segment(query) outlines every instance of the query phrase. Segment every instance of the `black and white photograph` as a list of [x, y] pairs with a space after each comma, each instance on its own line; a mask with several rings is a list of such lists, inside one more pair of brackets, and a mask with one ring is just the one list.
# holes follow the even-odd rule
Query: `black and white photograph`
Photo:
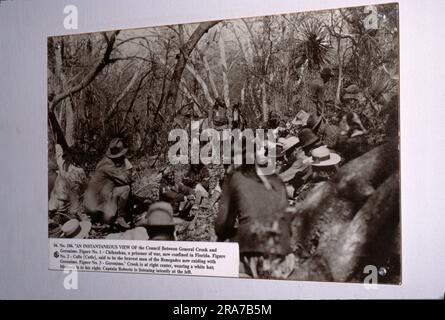
[[153, 241], [236, 242], [239, 246], [239, 278], [246, 278], [363, 283], [373, 267], [377, 269], [380, 284], [402, 284], [401, 270], [400, 149], [399, 126], [400, 110], [399, 7], [397, 3], [373, 5], [235, 19], [54, 36], [47, 37], [48, 115], [48, 238]]

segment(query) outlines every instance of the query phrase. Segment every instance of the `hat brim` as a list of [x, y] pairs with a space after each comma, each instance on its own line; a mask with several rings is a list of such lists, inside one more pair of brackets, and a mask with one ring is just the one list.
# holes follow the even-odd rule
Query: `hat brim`
[[148, 240], [148, 235], [146, 229], [143, 227], [137, 227], [135, 228], [130, 230], [124, 231], [126, 232], [108, 234], [105, 238], [105, 239], [112, 240]]
[[314, 136], [314, 137], [303, 145], [300, 147], [305, 148], [314, 144], [320, 141], [320, 139], [318, 137]]
[[228, 124], [226, 124], [218, 125], [214, 124], [213, 129], [218, 130], [222, 130], [230, 128], [228, 126]]
[[179, 218], [175, 217], [173, 217], [173, 221], [169, 223], [155, 224], [145, 224], [143, 225], [147, 228], [164, 227], [170, 227], [175, 226], [179, 224], [180, 224], [185, 221]]
[[[283, 152], [283, 154], [289, 150], [299, 145], [300, 141], [297, 137], [296, 139], [292, 139], [293, 140], [290, 144], [289, 142], [288, 144], [283, 146], [282, 154]], [[286, 139], [286, 142], [283, 142], [286, 144], [287, 140], [289, 140], [291, 138], [287, 138], [289, 139]]]
[[317, 162], [313, 162], [312, 157], [309, 158], [307, 162], [307, 164], [310, 164], [311, 166], [320, 167], [330, 166], [338, 164], [341, 160], [341, 158], [338, 154], [334, 153], [330, 153], [330, 157], [328, 160]]
[[91, 229], [92, 225], [90, 221], [84, 220], [82, 222], [81, 220], [79, 224], [81, 229], [81, 231], [73, 238], [79, 238], [77, 239], [85, 238], [87, 237]]
[[148, 228], [153, 227], [165, 227], [174, 226], [178, 224], [178, 222], [174, 220], [177, 218], [173, 217], [173, 221], [168, 223], [156, 224], [150, 224], [146, 223], [144, 226]]
[[111, 159], [119, 158], [127, 154], [128, 148], [124, 148], [126, 149], [122, 149], [122, 151], [118, 153], [114, 154], [111, 153], [109, 149], [107, 152], [107, 157]]
[[303, 171], [301, 166], [297, 167], [291, 167], [287, 170], [279, 174], [280, 178], [284, 181], [283, 182], [287, 183], [291, 181], [295, 178], [296, 174]]
[[129, 148], [124, 148], [122, 151], [116, 154], [111, 154], [110, 150], [108, 150], [106, 154], [108, 158], [115, 159], [113, 158], [118, 158], [123, 156], [127, 153], [128, 149]]
[[350, 99], [348, 100], [353, 99], [357, 99], [358, 101], [359, 97], [359, 94], [358, 93], [354, 94], [356, 93], [348, 93], [343, 95], [343, 99], [347, 100]]
[[297, 143], [290, 145], [284, 148], [283, 147], [282, 154], [283, 154], [287, 152], [289, 150], [297, 146], [298, 145], [298, 141]]
[[[174, 218], [176, 217], [172, 217], [171, 222], [155, 223], [150, 223], [147, 218], [146, 220], [142, 225], [148, 228], [153, 227], [165, 227], [174, 226], [180, 223]], [[157, 210], [153, 210], [153, 211], [148, 214], [151, 214], [157, 211]], [[160, 211], [165, 213], [165, 210], [159, 210]], [[148, 219], [148, 216], [147, 217]]]
[[322, 121], [323, 117], [322, 119], [322, 116], [319, 116], [317, 119], [317, 120], [314, 125], [313, 125], [311, 129], [314, 131], [316, 131], [320, 125]]

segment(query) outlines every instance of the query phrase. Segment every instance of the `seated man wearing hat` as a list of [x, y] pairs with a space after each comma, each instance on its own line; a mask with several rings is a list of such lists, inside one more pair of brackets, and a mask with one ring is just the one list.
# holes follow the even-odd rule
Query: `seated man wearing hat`
[[326, 145], [330, 148], [334, 148], [337, 142], [340, 129], [335, 125], [329, 123], [320, 115], [311, 114], [307, 121], [307, 128], [311, 129], [320, 139], [322, 143]]
[[90, 230], [91, 230], [91, 222], [85, 220], [81, 221], [80, 221], [76, 219], [72, 219], [68, 221], [61, 227], [61, 232], [59, 235], [60, 238], [75, 238], [80, 239], [87, 238]]
[[298, 138], [294, 136], [283, 139], [283, 138], [278, 139], [280, 140], [283, 146], [282, 152], [280, 156], [282, 160], [282, 165], [280, 168], [279, 173], [280, 177], [286, 185], [286, 188], [289, 198], [293, 198], [295, 190], [298, 189], [302, 182], [301, 177], [303, 173], [307, 169], [308, 165], [303, 165], [302, 161], [307, 157], [304, 154], [304, 153], [300, 147], [300, 142]]
[[292, 155], [288, 156], [289, 160], [287, 165], [283, 166], [280, 176], [286, 184], [288, 194], [292, 199], [295, 195], [295, 191], [299, 188], [309, 179], [312, 174], [311, 166], [304, 162], [311, 154], [311, 150], [321, 145], [320, 139], [314, 134], [312, 130], [308, 128], [304, 128], [299, 132], [298, 143], [296, 139], [289, 139], [287, 143], [288, 146], [286, 151], [287, 153], [292, 152]]
[[298, 137], [300, 141], [300, 146], [302, 150], [308, 157], [311, 156], [311, 152], [313, 149], [318, 147], [322, 145], [320, 139], [312, 130], [308, 128], [303, 128], [300, 132]]
[[306, 157], [303, 161], [303, 165], [310, 166], [304, 180], [307, 181], [310, 179], [314, 182], [319, 181], [326, 180], [337, 172], [337, 166], [341, 159], [339, 155], [328, 149], [327, 145], [323, 145], [319, 138], [310, 129], [306, 128], [301, 131], [299, 137], [302, 142], [301, 145]]
[[193, 195], [194, 190], [181, 183], [176, 182], [176, 176], [174, 171], [168, 166], [163, 172], [163, 176], [160, 184], [159, 193], [159, 200], [165, 202], [170, 203], [173, 209], [175, 215], [186, 220], [190, 220], [194, 217], [189, 214], [193, 205], [192, 201], [194, 196]]
[[280, 138], [279, 137], [277, 145], [281, 148], [280, 152], [277, 156], [279, 157], [282, 162], [279, 172], [283, 172], [290, 168], [292, 165], [297, 159], [297, 148], [299, 144], [299, 139], [294, 136], [290, 136], [286, 138]]
[[154, 240], [165, 241], [176, 240], [175, 227], [177, 223], [173, 217], [173, 210], [171, 205], [166, 202], [154, 202], [149, 208], [147, 212], [143, 214], [135, 224], [135, 228], [124, 232], [119, 233], [109, 234], [105, 239], [132, 240]]
[[341, 131], [336, 145], [336, 149], [342, 156], [346, 162], [358, 157], [369, 151], [371, 147], [367, 139], [367, 132], [362, 123], [359, 116], [355, 113], [348, 113], [343, 116], [340, 125]]
[[203, 200], [208, 199], [209, 195], [210, 179], [210, 175], [207, 167], [200, 162], [199, 164], [191, 164], [189, 169], [187, 173], [183, 176], [182, 182], [185, 186], [193, 189], [196, 196], [195, 206], [196, 205], [198, 206], [202, 204]]
[[132, 165], [125, 156], [128, 150], [120, 138], [116, 138], [111, 141], [105, 157], [97, 164], [96, 169], [93, 173], [89, 182], [85, 195], [85, 207], [88, 214], [95, 218], [99, 218], [105, 223], [109, 224], [114, 220], [120, 225], [125, 228], [129, 227], [124, 218], [127, 201], [131, 191], [132, 173]]
[[311, 181], [314, 182], [318, 182], [327, 180], [337, 173], [338, 168], [337, 167], [341, 160], [341, 157], [336, 153], [330, 150], [325, 146], [320, 147], [316, 148], [311, 151], [311, 157], [307, 158], [304, 162], [307, 164], [311, 165], [312, 170]]

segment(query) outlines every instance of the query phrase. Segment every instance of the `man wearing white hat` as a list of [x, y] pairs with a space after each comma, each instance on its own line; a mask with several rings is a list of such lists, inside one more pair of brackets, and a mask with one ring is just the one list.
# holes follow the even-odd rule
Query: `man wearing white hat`
[[337, 167], [341, 160], [341, 157], [336, 153], [329, 150], [326, 146], [322, 146], [312, 150], [310, 157], [304, 161], [306, 164], [310, 164], [313, 172], [311, 178], [312, 182], [317, 182], [327, 180], [333, 176], [337, 172], [338, 168]]

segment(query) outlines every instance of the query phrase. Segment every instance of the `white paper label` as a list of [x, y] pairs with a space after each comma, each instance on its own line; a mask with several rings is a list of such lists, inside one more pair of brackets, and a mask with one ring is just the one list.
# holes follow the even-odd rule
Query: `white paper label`
[[239, 248], [237, 243], [205, 242], [163, 241], [108, 240], [90, 239], [49, 239], [49, 269], [54, 270], [74, 269], [81, 271], [145, 273], [179, 275], [230, 277], [238, 277], [239, 271]]

